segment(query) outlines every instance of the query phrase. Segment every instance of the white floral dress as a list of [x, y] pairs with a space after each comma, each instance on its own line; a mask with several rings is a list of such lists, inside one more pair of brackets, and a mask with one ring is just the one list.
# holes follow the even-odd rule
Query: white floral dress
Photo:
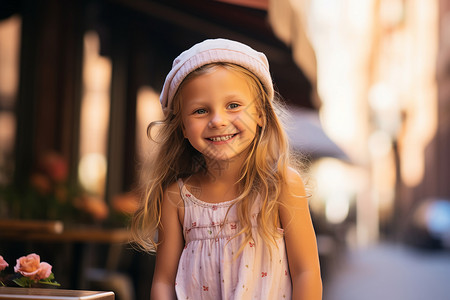
[[[259, 203], [252, 208], [253, 241], [248, 243], [239, 256], [235, 256], [241, 245], [241, 236], [231, 239], [239, 230], [239, 225], [237, 221], [236, 206], [232, 205], [234, 201], [223, 202], [215, 204], [202, 201], [193, 196], [187, 189], [180, 178], [178, 182], [185, 209], [183, 230], [186, 243], [179, 262], [175, 286], [178, 299], [189, 299], [194, 300], [209, 299], [218, 300], [223, 299], [229, 300], [256, 299], [260, 300], [291, 299], [292, 288], [283, 237], [278, 240], [278, 247], [272, 246], [272, 258], [262, 239], [258, 234], [256, 226], [256, 217], [259, 211]], [[230, 205], [231, 208], [225, 221], [225, 217]]]

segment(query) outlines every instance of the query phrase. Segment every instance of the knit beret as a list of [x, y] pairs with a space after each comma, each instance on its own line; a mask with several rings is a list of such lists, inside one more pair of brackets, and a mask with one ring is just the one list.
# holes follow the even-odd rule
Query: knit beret
[[257, 76], [271, 99], [273, 98], [274, 91], [268, 61], [264, 54], [255, 50], [248, 46], [239, 42], [221, 38], [219, 39], [208, 39], [195, 45], [183, 52], [174, 60], [171, 71], [167, 75], [160, 97], [162, 107], [171, 107], [173, 98], [177, 90], [181, 83], [188, 74], [200, 67], [204, 65], [216, 62], [225, 62], [237, 64], [249, 70]]

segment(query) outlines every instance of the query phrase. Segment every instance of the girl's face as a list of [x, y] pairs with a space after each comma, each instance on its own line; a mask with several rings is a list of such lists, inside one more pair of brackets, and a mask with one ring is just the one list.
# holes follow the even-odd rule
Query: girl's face
[[248, 81], [234, 71], [229, 70], [223, 67], [216, 67], [210, 72], [193, 78], [186, 82], [181, 91], [181, 112], [184, 136], [188, 139], [192, 146], [200, 152], [207, 158], [217, 160], [230, 160], [247, 150], [255, 137], [258, 125], [262, 127], [262, 121], [257, 109], [256, 99], [250, 88]]

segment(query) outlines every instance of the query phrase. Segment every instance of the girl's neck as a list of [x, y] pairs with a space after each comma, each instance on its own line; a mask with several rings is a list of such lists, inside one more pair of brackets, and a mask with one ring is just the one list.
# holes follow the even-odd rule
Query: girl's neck
[[240, 177], [240, 171], [244, 161], [242, 159], [224, 160], [210, 160], [206, 159], [206, 163], [207, 167], [206, 172], [201, 172], [191, 176], [189, 182], [191, 190], [197, 198], [207, 202], [222, 202], [236, 199], [239, 195], [240, 191], [239, 186], [237, 183]]
[[207, 172], [206, 175], [208, 181], [219, 183], [221, 182], [226, 183], [235, 183], [239, 180], [240, 176], [240, 172], [245, 159], [244, 155], [241, 155], [231, 160], [212, 160], [206, 159]]

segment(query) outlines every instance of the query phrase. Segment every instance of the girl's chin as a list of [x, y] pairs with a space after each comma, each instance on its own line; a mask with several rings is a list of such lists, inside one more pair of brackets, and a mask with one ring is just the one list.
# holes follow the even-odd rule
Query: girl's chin
[[202, 153], [206, 160], [208, 164], [221, 163], [230, 163], [241, 160], [248, 151], [244, 151], [237, 153], [232, 150], [231, 149], [228, 153], [226, 152], [217, 152], [213, 154], [212, 153], [208, 153], [202, 152]]

